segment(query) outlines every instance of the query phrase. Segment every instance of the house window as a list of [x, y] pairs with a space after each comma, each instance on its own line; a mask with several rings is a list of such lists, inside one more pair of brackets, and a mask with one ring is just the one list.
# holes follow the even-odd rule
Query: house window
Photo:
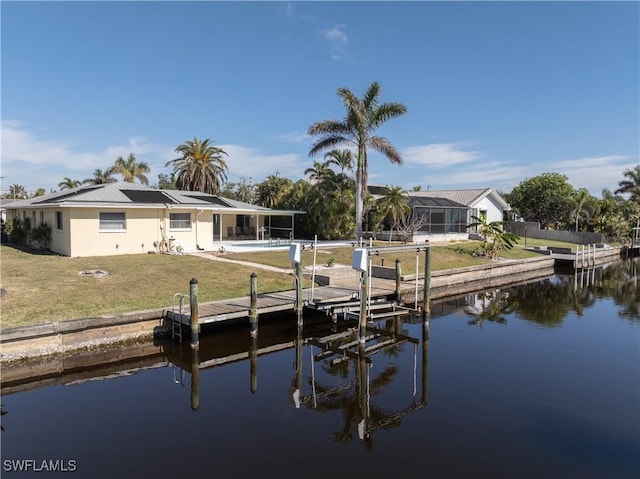
[[44, 222], [44, 212], [42, 211], [40, 211], [40, 223], [43, 224], [44, 224], [45, 220]]
[[99, 215], [99, 227], [100, 231], [123, 231], [126, 229], [125, 212], [100, 212]]
[[170, 229], [191, 229], [191, 213], [170, 213]]
[[56, 211], [56, 229], [58, 230], [62, 230], [63, 228], [63, 221], [62, 212], [60, 211]]

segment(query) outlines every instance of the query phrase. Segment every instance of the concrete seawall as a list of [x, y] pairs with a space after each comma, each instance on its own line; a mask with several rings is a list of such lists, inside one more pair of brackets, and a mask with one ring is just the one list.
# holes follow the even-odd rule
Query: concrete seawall
[[[169, 330], [166, 318], [168, 308], [165, 308], [83, 319], [71, 320], [40, 325], [11, 328], [0, 331], [0, 362], [16, 360], [23, 358], [65, 353], [104, 346], [125, 341], [143, 340], [164, 334]], [[554, 259], [548, 256], [517, 261], [507, 261], [442, 271], [433, 272], [431, 279], [431, 298], [437, 299], [513, 283], [524, 280], [551, 275], [554, 271]], [[374, 276], [395, 278], [395, 268], [374, 267]], [[403, 276], [404, 281], [415, 280], [415, 275]], [[419, 277], [419, 288], [423, 286]]]
[[0, 331], [0, 361], [16, 359], [27, 357], [55, 354], [118, 343], [125, 341], [136, 340], [152, 339], [155, 333], [164, 330], [163, 325], [166, 309], [155, 309], [107, 316], [64, 321], [30, 326], [11, 328]]

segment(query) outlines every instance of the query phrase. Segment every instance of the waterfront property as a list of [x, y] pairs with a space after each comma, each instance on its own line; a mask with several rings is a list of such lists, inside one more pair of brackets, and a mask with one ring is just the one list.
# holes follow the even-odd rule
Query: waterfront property
[[[246, 328], [220, 328], [202, 339], [199, 349], [166, 341], [131, 346], [108, 352], [87, 352], [2, 366], [2, 426], [4, 473], [24, 458], [72, 460], [82, 477], [285, 477], [325, 478], [329, 475], [353, 478], [401, 477], [476, 478], [638, 478], [638, 400], [639, 266], [637, 258], [576, 274], [558, 274], [512, 286], [485, 289], [434, 303], [429, 323], [408, 316], [376, 323], [382, 334], [368, 347], [347, 346], [355, 321], [305, 315], [302, 327], [292, 315], [262, 324], [258, 338], [250, 336]], [[190, 460], [158, 460], [159, 437], [172, 441], [174, 456]]]
[[[411, 241], [420, 243], [426, 241], [452, 241], [468, 239], [476, 231], [467, 229], [467, 225], [473, 222], [472, 217], [484, 217], [490, 222], [503, 220], [510, 207], [496, 191], [491, 188], [447, 190], [411, 191], [407, 193], [411, 210], [411, 221], [416, 225], [417, 229], [411, 238], [406, 238]], [[381, 186], [370, 186], [369, 191], [376, 198], [381, 198], [385, 188]], [[378, 239], [384, 239], [382, 235], [378, 234]]]
[[18, 219], [34, 228], [44, 222], [52, 227], [50, 251], [67, 256], [96, 256], [153, 252], [183, 252], [218, 249], [223, 241], [263, 240], [271, 238], [292, 238], [294, 234], [294, 215], [303, 212], [295, 211], [275, 210], [199, 192], [155, 189], [129, 183], [114, 183], [92, 186], [84, 186], [7, 204], [7, 218]]

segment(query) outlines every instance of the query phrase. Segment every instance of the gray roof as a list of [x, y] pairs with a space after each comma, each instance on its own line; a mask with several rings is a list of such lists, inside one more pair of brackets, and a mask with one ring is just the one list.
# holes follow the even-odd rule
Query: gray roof
[[493, 193], [494, 198], [504, 209], [508, 209], [508, 204], [504, 201], [500, 195], [490, 188], [483, 188], [479, 189], [442, 190], [416, 191], [407, 192], [410, 198], [441, 198], [456, 202], [466, 206], [472, 206], [485, 197]]
[[293, 213], [293, 211], [274, 210], [260, 206], [229, 199], [215, 195], [199, 192], [176, 190], [162, 190], [125, 182], [118, 182], [109, 184], [85, 186], [64, 190], [46, 195], [17, 201], [11, 204], [9, 208], [34, 208], [80, 206], [108, 206], [161, 208], [172, 207], [199, 208], [217, 210], [231, 209], [235, 210]]

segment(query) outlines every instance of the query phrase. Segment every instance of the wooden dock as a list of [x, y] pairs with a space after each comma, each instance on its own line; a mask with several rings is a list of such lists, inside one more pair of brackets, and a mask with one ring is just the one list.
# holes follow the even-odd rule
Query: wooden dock
[[[203, 303], [198, 304], [199, 321], [200, 325], [212, 324], [234, 319], [249, 317], [250, 309], [250, 296], [235, 298]], [[359, 290], [353, 278], [348, 278], [330, 286], [315, 287], [313, 291], [313, 304], [355, 301], [358, 297]], [[278, 292], [257, 294], [257, 311], [259, 315], [277, 312], [294, 311], [296, 296], [296, 290], [289, 290]], [[395, 293], [395, 281], [373, 278], [371, 285], [371, 296], [372, 300], [386, 297]], [[177, 308], [168, 310], [167, 315], [168, 320], [178, 320], [184, 325], [190, 325], [190, 313], [187, 298], [181, 314]], [[311, 295], [311, 288], [303, 289], [303, 295], [305, 307], [309, 306]]]

